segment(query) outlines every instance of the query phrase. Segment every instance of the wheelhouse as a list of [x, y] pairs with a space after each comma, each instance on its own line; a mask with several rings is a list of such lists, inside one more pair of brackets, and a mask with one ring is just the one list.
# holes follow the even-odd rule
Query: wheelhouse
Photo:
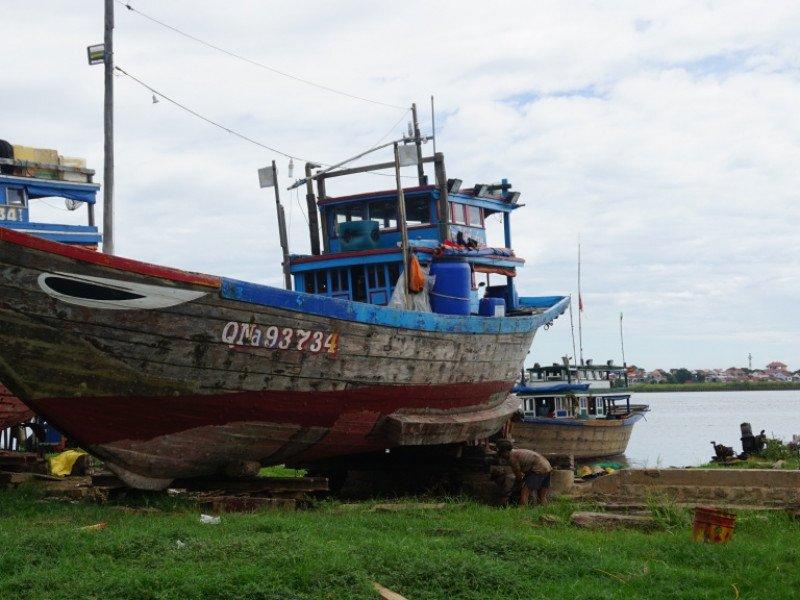
[[[70, 159], [60, 156], [53, 150], [42, 150], [10, 145], [1, 141], [2, 148], [13, 148], [12, 156], [0, 156], [0, 226], [58, 242], [96, 248], [102, 239], [94, 222], [94, 207], [99, 186], [91, 181], [95, 171], [85, 168], [83, 159]], [[31, 208], [38, 202], [46, 202], [49, 198], [64, 202], [66, 210], [74, 211], [85, 208], [87, 225], [73, 225], [36, 222], [31, 220]], [[31, 160], [27, 158], [43, 159], [49, 162]]]
[[[512, 248], [510, 215], [522, 205], [507, 179], [495, 184], [479, 184], [463, 189], [461, 180], [444, 178], [444, 155], [437, 154], [421, 161], [434, 162], [437, 184], [428, 184], [427, 176], [421, 174], [418, 186], [402, 188], [407, 238], [410, 250], [424, 268], [443, 257], [457, 258], [470, 265], [470, 314], [478, 314], [480, 296], [503, 299], [506, 314], [537, 312], [559, 298], [519, 298], [514, 285], [517, 268], [524, 265], [524, 260], [516, 256]], [[365, 171], [366, 167], [322, 174], [316, 178], [316, 193], [309, 179], [307, 186], [309, 208], [318, 214], [319, 232], [310, 218], [312, 251], [321, 231], [322, 243], [319, 252], [308, 255], [290, 255], [289, 268], [295, 290], [303, 292], [380, 305], [388, 304], [403, 270], [403, 258], [398, 189], [339, 196], [327, 194], [327, 181], [342, 174]], [[492, 247], [487, 242], [487, 218], [493, 215], [502, 215], [502, 245]]]

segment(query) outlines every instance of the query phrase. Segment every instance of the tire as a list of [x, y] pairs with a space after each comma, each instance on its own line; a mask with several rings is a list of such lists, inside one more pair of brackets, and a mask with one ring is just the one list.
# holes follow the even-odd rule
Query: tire
[[[14, 159], [13, 145], [4, 140], [0, 139], [0, 158]], [[13, 165], [0, 165], [0, 173], [5, 174], [9, 174], [13, 173]]]

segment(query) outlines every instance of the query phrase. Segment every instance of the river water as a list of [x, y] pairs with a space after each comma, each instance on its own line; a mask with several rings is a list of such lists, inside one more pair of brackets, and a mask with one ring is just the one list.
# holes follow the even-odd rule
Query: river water
[[642, 393], [633, 395], [631, 402], [651, 405], [645, 419], [635, 424], [625, 457], [630, 466], [648, 467], [690, 466], [708, 462], [713, 454], [711, 440], [733, 447], [736, 452], [741, 452], [740, 425], [743, 421], [751, 423], [754, 434], [764, 430], [768, 436], [790, 441], [793, 434], [800, 434], [800, 391], [786, 391]]

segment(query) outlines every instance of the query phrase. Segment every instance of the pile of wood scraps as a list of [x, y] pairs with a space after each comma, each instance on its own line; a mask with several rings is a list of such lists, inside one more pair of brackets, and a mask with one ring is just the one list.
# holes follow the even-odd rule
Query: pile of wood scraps
[[180, 480], [173, 483], [172, 493], [186, 493], [187, 497], [200, 503], [205, 509], [216, 513], [223, 512], [249, 512], [265, 508], [293, 509], [308, 503], [313, 497], [329, 491], [328, 479], [323, 477], [255, 477], [244, 479], [200, 479]]
[[46, 460], [38, 454], [34, 453], [7, 451], [0, 451], [0, 472], [5, 473], [30, 473], [45, 474], [48, 472]]

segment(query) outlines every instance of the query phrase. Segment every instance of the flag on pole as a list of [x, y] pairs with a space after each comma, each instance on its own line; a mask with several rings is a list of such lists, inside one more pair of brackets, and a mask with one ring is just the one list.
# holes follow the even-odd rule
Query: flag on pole
[[584, 308], [584, 307], [581, 294], [579, 293], [578, 303], [578, 307], [580, 312], [583, 312]]

